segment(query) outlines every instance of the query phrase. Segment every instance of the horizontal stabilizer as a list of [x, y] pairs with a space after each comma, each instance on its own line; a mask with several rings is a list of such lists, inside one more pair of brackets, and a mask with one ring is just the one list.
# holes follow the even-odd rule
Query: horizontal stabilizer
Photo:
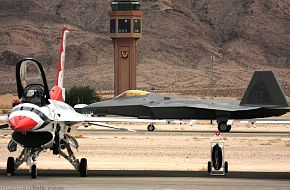
[[249, 106], [270, 107], [289, 107], [283, 91], [280, 84], [275, 75], [272, 71], [255, 71], [255, 72], [245, 93], [241, 101], [240, 105], [245, 106]]
[[135, 130], [124, 128], [112, 125], [106, 124], [107, 123], [95, 122], [90, 122], [88, 123], [94, 125], [98, 126], [112, 129], [121, 130], [125, 131], [136, 132]]

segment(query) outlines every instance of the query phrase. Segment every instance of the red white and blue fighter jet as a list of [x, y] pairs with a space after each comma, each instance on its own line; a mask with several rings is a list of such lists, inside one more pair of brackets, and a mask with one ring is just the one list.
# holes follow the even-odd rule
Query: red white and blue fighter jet
[[13, 109], [9, 115], [0, 117], [0, 120], [8, 122], [0, 126], [0, 128], [10, 128], [13, 130], [12, 137], [8, 145], [8, 151], [15, 152], [19, 144], [23, 149], [19, 157], [15, 159], [10, 156], [7, 161], [7, 175], [11, 176], [20, 165], [26, 162], [30, 169], [31, 177], [36, 179], [37, 173], [36, 160], [40, 153], [47, 149], [52, 150], [53, 154], [62, 156], [72, 164], [75, 169], [79, 171], [81, 176], [87, 176], [87, 161], [85, 158], [77, 159], [74, 154], [72, 148], [78, 149], [79, 145], [76, 139], [70, 133], [72, 128], [77, 123], [81, 123], [90, 124], [122, 130], [129, 130], [100, 122], [132, 122], [136, 121], [141, 122], [152, 122], [147, 120], [108, 118], [93, 118], [77, 113], [72, 107], [65, 103], [65, 90], [63, 84], [66, 36], [68, 32], [68, 28], [64, 27], [62, 34], [62, 40], [58, 65], [56, 85], [49, 91], [48, 86], [43, 67], [39, 62], [33, 59], [29, 58], [24, 59], [18, 62], [16, 66], [16, 76], [18, 96], [19, 100], [13, 102]]

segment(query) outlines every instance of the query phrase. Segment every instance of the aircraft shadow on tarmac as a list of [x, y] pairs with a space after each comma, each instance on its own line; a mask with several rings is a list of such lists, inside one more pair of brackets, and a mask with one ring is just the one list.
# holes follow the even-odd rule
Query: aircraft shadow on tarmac
[[[88, 173], [90, 177], [195, 177], [230, 178], [253, 179], [275, 179], [279, 180], [286, 179], [290, 179], [290, 172], [230, 172], [224, 176], [210, 176], [207, 172], [201, 171], [171, 171], [149, 170], [89, 170]], [[79, 173], [73, 170], [46, 170], [38, 169], [39, 176], [46, 177], [79, 177]], [[28, 171], [24, 170], [20, 170], [15, 173], [15, 176], [26, 176]], [[1, 174], [1, 179], [5, 174], [6, 170], [0, 170]]]

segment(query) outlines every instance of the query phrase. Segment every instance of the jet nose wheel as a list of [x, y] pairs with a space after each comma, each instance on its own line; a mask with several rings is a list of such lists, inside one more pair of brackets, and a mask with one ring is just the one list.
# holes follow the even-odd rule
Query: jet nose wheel
[[155, 130], [155, 126], [153, 124], [150, 124], [147, 126], [147, 130], [151, 132]]
[[88, 175], [87, 170], [87, 159], [83, 158], [82, 158], [80, 162], [79, 168], [80, 176], [82, 177], [86, 177]]
[[15, 162], [13, 157], [9, 157], [7, 160], [7, 171], [6, 172], [7, 176], [13, 176], [15, 169]]
[[231, 125], [227, 125], [226, 123], [222, 122], [223, 123], [219, 123], [218, 126], [218, 130], [221, 132], [230, 132], [231, 128]]
[[37, 168], [35, 164], [34, 163], [31, 167], [31, 177], [32, 179], [36, 179], [37, 175]]

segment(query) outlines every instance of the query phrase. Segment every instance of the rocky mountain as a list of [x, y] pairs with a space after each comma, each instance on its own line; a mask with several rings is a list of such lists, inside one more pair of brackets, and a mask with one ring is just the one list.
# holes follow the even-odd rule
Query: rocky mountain
[[[143, 89], [179, 93], [193, 95], [210, 95], [211, 78], [213, 80], [214, 96], [241, 96], [247, 85], [254, 70], [274, 70], [281, 82], [286, 94], [290, 96], [290, 53], [287, 48], [290, 43], [290, 1], [285, 0], [141, 0], [141, 8], [144, 12], [143, 25], [143, 37], [138, 42], [138, 88]], [[0, 93], [15, 92], [15, 62], [21, 57], [34, 57], [43, 63], [48, 74], [50, 86], [54, 84], [59, 45], [61, 37], [61, 29], [64, 24], [73, 29], [69, 35], [67, 41], [65, 80], [66, 88], [75, 85], [89, 85], [99, 90], [113, 90], [113, 45], [109, 35], [109, 20], [108, 13], [111, 0], [86, 0], [82, 1], [72, 0], [0, 0]]]

